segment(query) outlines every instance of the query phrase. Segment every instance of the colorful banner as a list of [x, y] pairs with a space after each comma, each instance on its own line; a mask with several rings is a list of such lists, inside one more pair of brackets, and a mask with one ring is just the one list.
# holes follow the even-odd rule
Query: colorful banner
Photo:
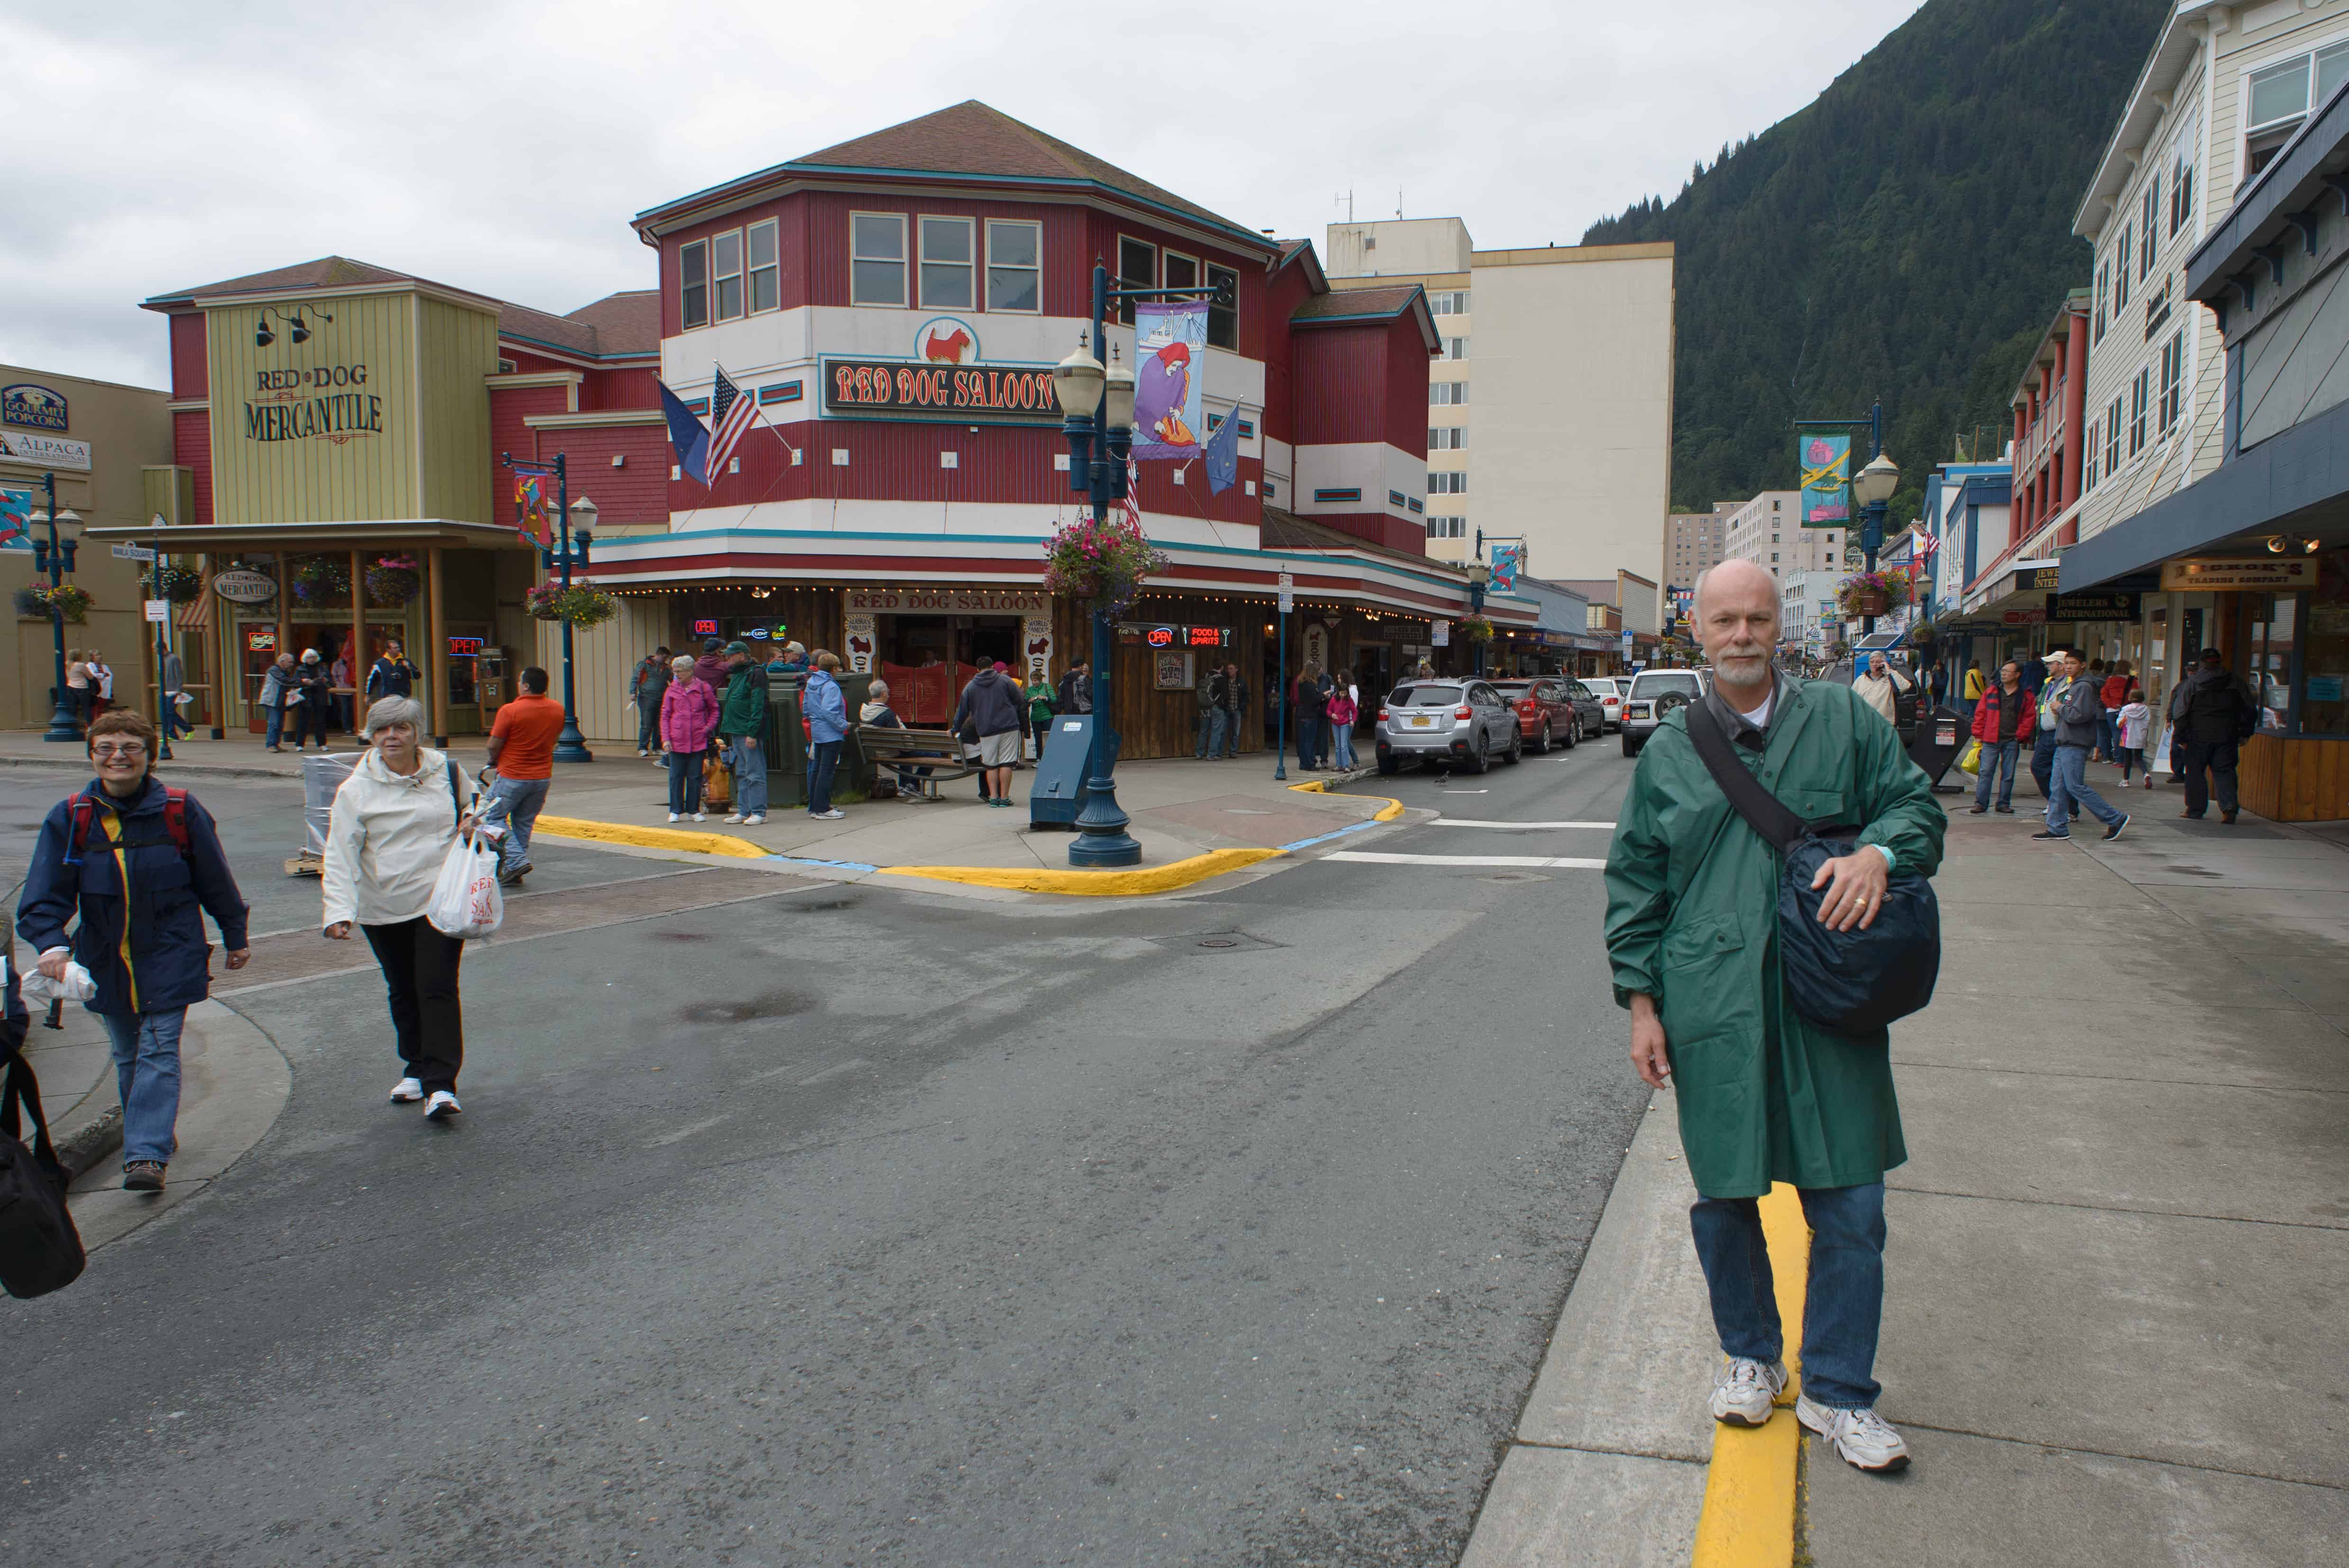
[[1132, 456], [1135, 459], [1190, 459], [1201, 456], [1203, 376], [1206, 346], [1207, 304], [1202, 301], [1136, 303], [1135, 429]]
[[1494, 590], [1505, 592], [1513, 590], [1523, 561], [1524, 546], [1520, 543], [1495, 543], [1490, 548], [1491, 586]]
[[29, 513], [33, 510], [34, 495], [32, 491], [0, 488], [0, 548], [30, 549]]
[[556, 501], [552, 467], [518, 463], [513, 465], [516, 526], [520, 537], [544, 549], [553, 549], [556, 532], [552, 521]]
[[1805, 525], [1847, 525], [1851, 516], [1849, 490], [1851, 438], [1848, 433], [1831, 434], [1798, 432], [1798, 459], [1801, 480], [1800, 522]]

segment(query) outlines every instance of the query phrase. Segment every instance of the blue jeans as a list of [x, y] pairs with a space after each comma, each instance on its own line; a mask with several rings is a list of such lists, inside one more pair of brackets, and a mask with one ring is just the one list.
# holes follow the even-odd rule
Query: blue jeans
[[2053, 799], [2053, 773], [2057, 748], [2053, 729], [2042, 728], [2035, 735], [2030, 766], [2034, 781], [2044, 799]]
[[1333, 722], [1330, 726], [1331, 750], [1333, 766], [1341, 769], [1351, 769], [1355, 764], [1351, 725]]
[[1312, 716], [1300, 711], [1294, 717], [1296, 747], [1300, 769], [1310, 769], [1315, 766], [1318, 756], [1318, 731], [1319, 720]]
[[657, 696], [639, 696], [637, 700], [639, 712], [638, 748], [640, 752], [656, 751], [659, 750], [658, 726], [660, 704]]
[[1225, 708], [1222, 730], [1223, 743], [1223, 755], [1226, 758], [1236, 758], [1238, 753], [1238, 739], [1242, 727], [1242, 716], [1239, 711]]
[[123, 1163], [144, 1161], [168, 1163], [176, 1149], [175, 1124], [181, 1082], [180, 1047], [185, 1011], [183, 1007], [140, 1014], [99, 1014], [109, 1037], [123, 1117]]
[[[1814, 1403], [1836, 1408], [1872, 1408], [1881, 1390], [1871, 1374], [1878, 1340], [1883, 1291], [1882, 1253], [1886, 1235], [1882, 1182], [1843, 1188], [1797, 1190], [1812, 1235], [1801, 1350], [1803, 1391]], [[1725, 1355], [1769, 1362], [1783, 1358], [1784, 1345], [1772, 1271], [1755, 1198], [1701, 1199], [1690, 1209], [1694, 1244], [1707, 1281], [1717, 1334]]]
[[509, 830], [498, 846], [499, 871], [502, 875], [510, 875], [528, 862], [532, 831], [546, 799], [552, 779], [515, 779], [501, 776], [494, 783], [481, 818], [484, 824], [503, 822]]
[[672, 750], [666, 754], [669, 789], [669, 811], [678, 815], [689, 814], [701, 810], [702, 769], [706, 755], [704, 749], [687, 752]]
[[2020, 756], [2020, 741], [2012, 739], [2002, 742], [1984, 742], [1982, 747], [1975, 802], [1977, 809], [1990, 806], [1994, 779], [2003, 770], [2003, 781], [1998, 790], [1997, 805], [2002, 810], [2010, 807]]
[[768, 808], [768, 790], [765, 747], [752, 744], [745, 738], [737, 738], [730, 750], [730, 760], [734, 769], [734, 796], [736, 811], [744, 817], [766, 815]]
[[1214, 755], [1217, 748], [1221, 712], [1219, 708], [1201, 710], [1198, 716], [1196, 735], [1195, 742], [1195, 758], [1203, 758]]
[[2100, 711], [2097, 722], [2098, 733], [2097, 748], [2107, 761], [2116, 761], [2117, 758], [2117, 747], [2116, 716], [2113, 710], [2107, 709]]
[[811, 743], [807, 770], [807, 788], [808, 808], [811, 814], [820, 814], [832, 810], [831, 789], [842, 745], [840, 739]]
[[2053, 776], [2054, 787], [2046, 810], [2048, 830], [2060, 834], [2067, 832], [2071, 816], [2082, 807], [2108, 827], [2121, 820], [2122, 813], [2106, 802], [2085, 780], [2088, 747], [2067, 744], [2057, 747]]
[[284, 729], [285, 712], [283, 707], [278, 706], [264, 707], [265, 725], [264, 746], [274, 748], [279, 746]]

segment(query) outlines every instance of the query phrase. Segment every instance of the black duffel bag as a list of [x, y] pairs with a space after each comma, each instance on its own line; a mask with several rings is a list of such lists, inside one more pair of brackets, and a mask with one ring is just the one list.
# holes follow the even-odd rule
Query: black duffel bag
[[1811, 887], [1822, 863], [1857, 851], [1857, 828], [1808, 824], [1775, 797], [1732, 752], [1731, 742], [1706, 702], [1689, 707], [1688, 729], [1696, 750], [1733, 809], [1781, 857], [1783, 866], [1777, 899], [1780, 955], [1788, 999], [1803, 1017], [1837, 1035], [1871, 1034], [1930, 1003], [1941, 955], [1938, 903], [1928, 877], [1897, 869], [1889, 878], [1883, 903], [1869, 926], [1837, 932], [1817, 919], [1827, 889]]
[[[72, 1283], [83, 1271], [87, 1256], [65, 1201], [70, 1178], [55, 1153], [33, 1068], [22, 1054], [23, 1020], [0, 1022], [0, 1050], [6, 1052], [0, 1068], [0, 1288], [21, 1300], [43, 1295]], [[28, 1114], [36, 1130], [31, 1148], [20, 1141], [20, 1105]]]

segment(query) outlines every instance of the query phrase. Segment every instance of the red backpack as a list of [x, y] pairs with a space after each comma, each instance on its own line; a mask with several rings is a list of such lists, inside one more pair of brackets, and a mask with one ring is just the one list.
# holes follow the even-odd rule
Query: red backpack
[[[71, 798], [71, 826], [65, 864], [79, 865], [94, 824], [98, 801], [85, 791]], [[164, 816], [167, 833], [183, 860], [191, 860], [191, 838], [186, 818], [187, 792], [181, 789], [167, 786]]]

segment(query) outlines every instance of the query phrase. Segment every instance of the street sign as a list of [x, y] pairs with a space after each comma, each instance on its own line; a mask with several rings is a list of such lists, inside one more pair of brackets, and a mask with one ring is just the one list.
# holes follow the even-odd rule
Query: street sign
[[143, 602], [145, 621], [152, 623], [164, 623], [168, 620], [169, 600], [150, 599]]
[[152, 548], [119, 542], [111, 545], [111, 553], [115, 558], [150, 562], [155, 560], [156, 552]]
[[1450, 644], [1451, 623], [1447, 620], [1435, 620], [1431, 623], [1431, 645], [1437, 647], [1448, 647]]
[[1283, 572], [1278, 575], [1278, 612], [1284, 615], [1293, 611], [1293, 577], [1290, 573]]

